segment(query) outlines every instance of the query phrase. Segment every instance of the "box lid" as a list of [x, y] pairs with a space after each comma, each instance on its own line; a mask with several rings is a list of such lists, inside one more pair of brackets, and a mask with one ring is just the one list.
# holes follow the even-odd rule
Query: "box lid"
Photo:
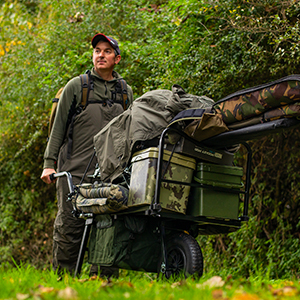
[[[196, 160], [193, 158], [182, 155], [177, 153], [173, 153], [171, 160], [171, 164], [172, 163], [186, 167], [195, 170], [196, 168]], [[158, 158], [158, 148], [156, 147], [151, 147], [144, 150], [139, 151], [134, 154], [131, 161], [132, 163], [135, 162], [145, 159], [150, 158]], [[169, 160], [172, 153], [171, 151], [165, 150], [164, 151], [163, 158], [164, 162]]]
[[243, 176], [243, 168], [241, 167], [232, 166], [222, 165], [212, 164], [202, 163], [198, 163], [197, 166], [197, 171], [208, 172], [225, 174], [226, 175]]
[[194, 177], [194, 181], [195, 181], [201, 184], [207, 185], [224, 188], [235, 189], [239, 189], [243, 187], [244, 186], [242, 182], [240, 183], [236, 183], [224, 182], [208, 180], [204, 180], [200, 178]]

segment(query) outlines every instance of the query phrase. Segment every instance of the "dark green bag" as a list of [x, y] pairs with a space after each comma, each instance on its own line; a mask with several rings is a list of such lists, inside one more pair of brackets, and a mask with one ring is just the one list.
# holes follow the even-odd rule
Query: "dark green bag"
[[89, 250], [88, 261], [92, 264], [98, 264], [102, 266], [111, 266], [133, 270], [142, 270], [148, 272], [157, 272], [161, 253], [161, 244], [160, 235], [156, 229], [156, 225], [148, 223], [146, 217], [128, 216], [120, 216], [116, 219], [112, 219], [110, 215], [97, 215], [91, 230], [89, 245]]

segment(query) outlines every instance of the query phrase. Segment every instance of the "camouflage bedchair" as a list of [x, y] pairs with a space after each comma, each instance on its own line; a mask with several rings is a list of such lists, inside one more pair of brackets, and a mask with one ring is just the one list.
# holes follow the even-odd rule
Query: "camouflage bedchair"
[[299, 124], [298, 118], [300, 115], [300, 75], [291, 75], [275, 81], [246, 89], [234, 93], [216, 102], [211, 109], [198, 109], [188, 110], [181, 112], [170, 122], [169, 126], [179, 128], [192, 138], [206, 145], [220, 148], [249, 140], [273, 132]]

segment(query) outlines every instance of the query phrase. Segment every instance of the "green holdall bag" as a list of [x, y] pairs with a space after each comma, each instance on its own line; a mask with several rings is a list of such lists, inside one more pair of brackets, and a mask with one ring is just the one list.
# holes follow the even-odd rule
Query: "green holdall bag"
[[91, 229], [89, 244], [88, 261], [92, 264], [97, 264], [103, 266], [111, 266], [126, 269], [150, 272], [157, 272], [161, 254], [161, 236], [157, 230], [157, 225], [153, 222], [147, 222], [147, 218], [135, 216], [119, 216], [115, 219], [108, 215], [97, 215]]

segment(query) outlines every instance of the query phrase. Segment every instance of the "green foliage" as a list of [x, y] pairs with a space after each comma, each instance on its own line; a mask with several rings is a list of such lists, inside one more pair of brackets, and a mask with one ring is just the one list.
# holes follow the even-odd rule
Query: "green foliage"
[[167, 281], [156, 278], [155, 274], [148, 274], [141, 272], [131, 272], [125, 271], [121, 272], [119, 279], [113, 278], [109, 280], [94, 277], [89, 280], [86, 275], [75, 279], [67, 274], [63, 275], [62, 280], [57, 280], [57, 275], [53, 271], [43, 270], [36, 270], [31, 266], [23, 265], [12, 268], [2, 264], [0, 267], [1, 285], [0, 295], [2, 299], [57, 299], [118, 299], [154, 299], [172, 299], [176, 300], [183, 299], [202, 299], [206, 300], [223, 299], [233, 300], [242, 299], [246, 300], [261, 299], [267, 300], [276, 299], [286, 299], [293, 300], [299, 298], [300, 289], [298, 280], [270, 280], [262, 276], [251, 276], [247, 279], [240, 277], [236, 278], [213, 276], [205, 276], [200, 279], [195, 279], [189, 278], [176, 281], [172, 279]]
[[[1, 31], [1, 42], [4, 52], [0, 57], [1, 63], [1, 72], [0, 81], [3, 88], [1, 100], [1, 144], [0, 157], [1, 165], [0, 169], [1, 187], [1, 214], [3, 218], [0, 223], [1, 235], [0, 243], [2, 256], [8, 261], [12, 255], [17, 261], [30, 258], [35, 265], [49, 264], [51, 248], [52, 225], [55, 213], [55, 193], [54, 186], [50, 187], [44, 185], [40, 179], [43, 157], [46, 142], [49, 111], [54, 91], [67, 82], [74, 74], [69, 72], [83, 73], [90, 63], [87, 53], [90, 47], [89, 43], [82, 38], [74, 40], [71, 49], [66, 41], [70, 41], [70, 35], [79, 36], [88, 31], [88, 22], [82, 22], [80, 13], [75, 19], [77, 11], [75, 6], [66, 11], [67, 3], [46, 1], [37, 6], [35, 11], [29, 10], [20, 3], [12, 2], [3, 4], [1, 12], [1, 19], [6, 27], [6, 31]], [[83, 6], [79, 11], [86, 11]], [[51, 20], [56, 20], [57, 24]]]
[[[57, 90], [71, 78], [90, 68], [92, 51], [90, 41], [94, 34], [101, 32], [112, 36], [120, 41], [122, 60], [117, 69], [133, 88], [136, 98], [151, 89], [170, 89], [173, 83], [181, 84], [188, 92], [200, 95], [204, 94], [216, 100], [238, 90], [270, 81], [297, 72], [300, 66], [299, 43], [299, 23], [300, 1], [252, 1], [230, 0], [223, 1], [193, 0], [122, 1], [118, 0], [52, 1], [10, 1], [0, 1], [0, 86], [1, 90], [0, 105], [0, 204], [0, 255], [4, 261], [17, 260], [29, 260], [37, 266], [50, 263], [52, 225], [55, 214], [55, 186], [46, 186], [40, 179], [51, 101]], [[296, 259], [298, 252], [299, 189], [298, 185], [299, 145], [298, 131], [294, 130], [283, 135], [278, 135], [253, 142], [254, 156], [250, 212], [251, 220], [238, 231], [225, 237], [200, 237], [208, 269], [218, 265], [247, 276], [255, 271], [265, 272], [271, 277], [280, 277], [296, 274], [299, 269]]]

